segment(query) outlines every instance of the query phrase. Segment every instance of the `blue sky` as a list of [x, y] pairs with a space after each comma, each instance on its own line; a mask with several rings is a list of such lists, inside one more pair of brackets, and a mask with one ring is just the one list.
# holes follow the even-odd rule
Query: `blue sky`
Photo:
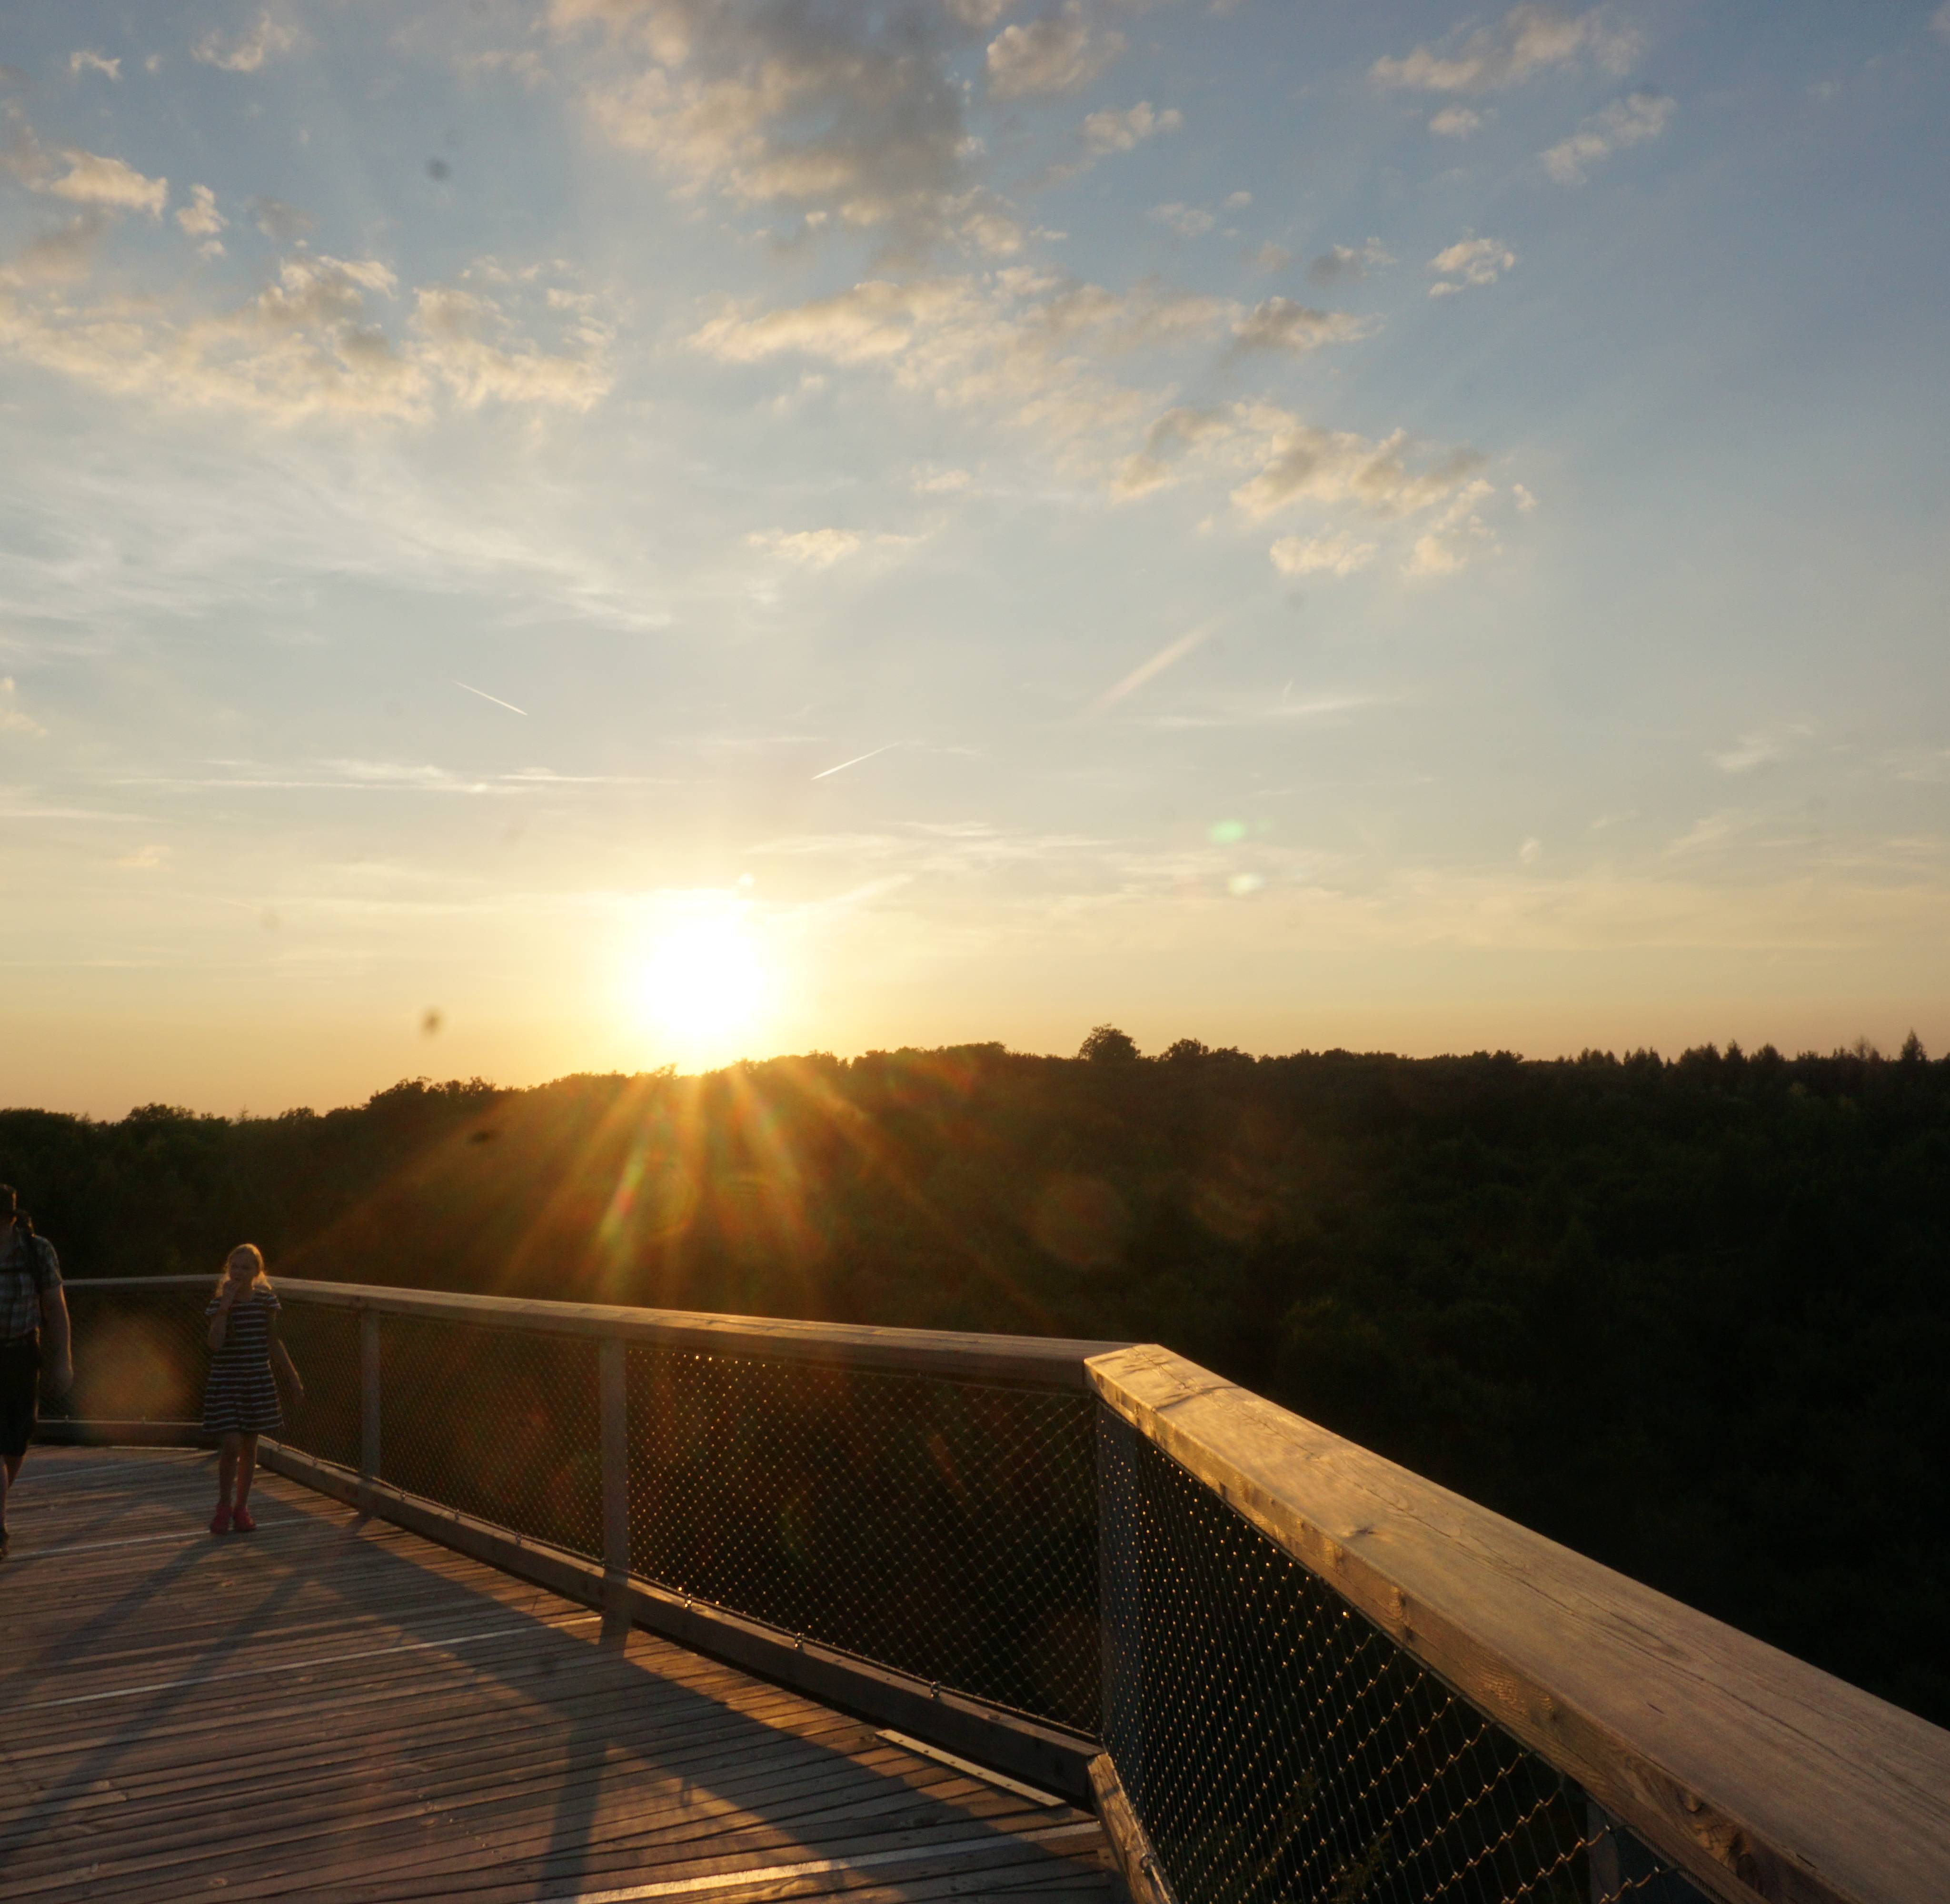
[[915, 0], [904, 5], [339, 5], [0, 9], [0, 957], [13, 1098], [110, 1114], [152, 1098], [227, 1110], [354, 1100], [407, 1072], [543, 1076], [786, 1050], [983, 1039], [1068, 1050], [1092, 1022], [1259, 1048], [1516, 1049], [1949, 1039], [1944, 214], [1950, 185], [1950, 8], [1621, 4], [1590, 8]]

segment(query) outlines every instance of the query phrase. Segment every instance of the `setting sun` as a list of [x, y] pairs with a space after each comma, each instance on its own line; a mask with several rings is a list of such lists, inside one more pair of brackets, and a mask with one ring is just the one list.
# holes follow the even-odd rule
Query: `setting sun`
[[637, 981], [642, 1013], [669, 1056], [683, 1062], [722, 1062], [740, 1055], [739, 1041], [752, 1032], [767, 1014], [773, 990], [764, 958], [740, 905], [724, 903], [679, 915], [657, 928], [650, 940]]

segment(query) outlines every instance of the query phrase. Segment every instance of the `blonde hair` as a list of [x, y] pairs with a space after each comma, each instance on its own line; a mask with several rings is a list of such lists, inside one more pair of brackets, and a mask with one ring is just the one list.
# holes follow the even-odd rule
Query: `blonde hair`
[[254, 1243], [245, 1243], [237, 1246], [226, 1255], [223, 1268], [220, 1271], [216, 1282], [216, 1291], [220, 1295], [229, 1278], [229, 1267], [231, 1259], [241, 1254], [247, 1255], [254, 1261], [256, 1268], [249, 1286], [253, 1290], [261, 1288], [269, 1290], [271, 1286], [265, 1268], [262, 1252]]

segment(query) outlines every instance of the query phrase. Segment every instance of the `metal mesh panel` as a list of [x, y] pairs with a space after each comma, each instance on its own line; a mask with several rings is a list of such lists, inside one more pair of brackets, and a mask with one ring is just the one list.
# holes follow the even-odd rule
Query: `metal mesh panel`
[[960, 1691], [1094, 1734], [1098, 1719], [1095, 1486], [1089, 1398], [913, 1376], [682, 1353], [632, 1346], [626, 1358], [630, 1438], [630, 1519], [633, 1571], [670, 1588]]
[[132, 1288], [75, 1279], [64, 1284], [73, 1327], [73, 1387], [66, 1396], [44, 1395], [42, 1413], [51, 1419], [201, 1423], [204, 1381], [209, 1362], [204, 1308], [214, 1288], [214, 1277], [182, 1285]]
[[534, 1539], [599, 1559], [602, 1551], [600, 1408], [594, 1340], [388, 1314], [381, 1316], [382, 1479], [401, 1489]]
[[304, 1403], [294, 1405], [288, 1393], [283, 1397], [285, 1426], [277, 1439], [322, 1460], [356, 1469], [360, 1457], [360, 1318], [357, 1311], [285, 1296], [279, 1331], [306, 1388]]
[[1701, 1904], [1692, 1886], [1590, 1804], [1579, 1789], [1456, 1694], [1335, 1594], [1107, 1408], [1099, 1417], [1098, 1450], [1102, 1494], [1106, 1742], [1126, 1792], [1181, 1903], [1460, 1904]]

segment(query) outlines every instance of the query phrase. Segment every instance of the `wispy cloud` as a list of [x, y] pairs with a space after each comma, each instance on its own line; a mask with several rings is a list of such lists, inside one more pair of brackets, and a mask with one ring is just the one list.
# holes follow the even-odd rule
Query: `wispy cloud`
[[294, 601], [344, 587], [467, 603], [480, 626], [540, 621], [641, 634], [668, 626], [672, 578], [664, 563], [584, 492], [562, 482], [530, 452], [512, 463], [501, 454], [501, 420], [463, 411], [444, 432], [367, 439], [340, 429], [301, 437], [288, 431], [202, 433], [131, 440], [114, 433], [70, 438], [58, 465], [26, 474], [0, 462], [0, 502], [14, 534], [0, 539], [0, 583], [14, 625], [36, 630], [30, 650], [100, 656], [153, 623], [241, 616], [272, 630], [288, 620]]
[[208, 186], [199, 184], [192, 187], [192, 203], [180, 207], [175, 214], [177, 224], [186, 234], [211, 240], [227, 226], [228, 220], [216, 208], [214, 191]]
[[[282, 259], [270, 282], [241, 305], [182, 316], [157, 301], [109, 297], [96, 303], [62, 295], [14, 302], [0, 349], [119, 395], [145, 397], [174, 406], [254, 409], [287, 421], [330, 415], [424, 422], [443, 400], [470, 408], [489, 402], [588, 409], [609, 390], [609, 329], [584, 310], [533, 305], [531, 321], [547, 323], [556, 334], [553, 350], [523, 330], [502, 300], [466, 285], [422, 286], [402, 305], [396, 273], [384, 261], [301, 252]], [[167, 182], [145, 179], [117, 160], [72, 154], [75, 168], [45, 189], [94, 204], [161, 213]], [[186, 230], [206, 229], [217, 216], [201, 198], [189, 207]]]
[[1208, 235], [1216, 222], [1215, 215], [1209, 210], [1174, 201], [1153, 206], [1147, 215], [1154, 221], [1163, 225], [1181, 238], [1192, 239]]
[[140, 814], [103, 810], [66, 804], [44, 796], [33, 786], [0, 785], [0, 819], [23, 821], [33, 820], [111, 823], [118, 824], [144, 822], [150, 817]]
[[1752, 732], [1742, 736], [1732, 748], [1710, 756], [1713, 764], [1724, 773], [1737, 776], [1776, 763], [1786, 758], [1814, 731], [1808, 723], [1796, 723], [1775, 728]]
[[1155, 109], [1149, 101], [1142, 101], [1123, 110], [1105, 108], [1089, 114], [1082, 123], [1082, 137], [1086, 151], [1097, 157], [1128, 151], [1158, 134], [1176, 132], [1183, 126], [1182, 114], [1177, 108]]
[[1586, 182], [1590, 167], [1618, 151], [1655, 139], [1665, 131], [1677, 107], [1670, 97], [1641, 89], [1584, 120], [1576, 132], [1540, 155], [1546, 171], [1556, 183], [1571, 187]]
[[1478, 478], [1462, 486], [1413, 545], [1405, 573], [1413, 579], [1456, 574], [1481, 557], [1501, 552], [1494, 531], [1481, 512], [1495, 493], [1492, 484]]
[[[607, 40], [603, 76], [583, 91], [580, 104], [593, 127], [621, 150], [643, 154], [683, 196], [712, 194], [734, 208], [775, 208], [847, 232], [871, 229], [911, 244], [925, 244], [967, 228], [975, 241], [998, 210], [975, 179], [977, 151], [967, 138], [964, 92], [949, 64], [967, 35], [984, 30], [983, 9], [784, 8], [742, 0], [706, 7], [612, 7], [593, 0], [556, 0], [549, 18], [559, 36], [600, 33]], [[1007, 28], [987, 55], [992, 89], [1024, 95], [1059, 89], [1098, 69], [1117, 41], [1077, 14], [1062, 14], [1029, 27]]]
[[45, 737], [46, 729], [33, 718], [20, 705], [15, 680], [11, 677], [0, 678], [0, 733], [11, 733], [33, 738]]
[[732, 306], [707, 321], [688, 340], [693, 350], [730, 364], [755, 363], [778, 356], [808, 356], [842, 366], [878, 369], [901, 387], [943, 407], [977, 412], [1027, 430], [1058, 450], [1099, 443], [1106, 434], [1138, 427], [1151, 400], [1109, 374], [1108, 360], [1134, 352], [1223, 335], [1238, 306], [1146, 283], [1122, 294], [1052, 272], [1012, 267], [985, 275], [864, 280], [845, 291], [793, 306]]
[[1724, 810], [1699, 818], [1684, 832], [1669, 842], [1663, 850], [1667, 857], [1677, 857], [1721, 850], [1756, 824], [1758, 815], [1736, 810]]
[[777, 530], [750, 532], [746, 540], [753, 548], [815, 569], [827, 569], [858, 552], [863, 540], [857, 532], [831, 527], [790, 532]]
[[1610, 24], [1602, 7], [1573, 15], [1548, 4], [1525, 4], [1512, 8], [1498, 23], [1416, 47], [1404, 57], [1382, 57], [1370, 68], [1369, 78], [1383, 87], [1441, 93], [1475, 93], [1508, 89], [1549, 71], [1572, 69], [1588, 58], [1612, 71], [1624, 70], [1638, 52], [1637, 36]]
[[224, 71], [241, 74], [257, 73], [269, 60], [294, 50], [299, 41], [295, 29], [266, 11], [261, 13], [254, 24], [243, 33], [227, 36], [214, 30], [195, 42], [191, 50], [194, 60]]
[[1467, 287], [1484, 287], [1495, 283], [1502, 273], [1514, 267], [1517, 262], [1516, 253], [1501, 240], [1484, 238], [1464, 239], [1447, 247], [1429, 260], [1428, 270], [1443, 275], [1429, 288], [1428, 296], [1436, 297], [1452, 294]]
[[1354, 341], [1371, 335], [1378, 327], [1378, 320], [1343, 311], [1327, 311], [1307, 306], [1281, 296], [1262, 301], [1233, 321], [1232, 332], [1241, 349], [1280, 350], [1302, 354], [1329, 344]]
[[1074, 92], [1101, 75], [1127, 48], [1124, 35], [1093, 20], [1078, 0], [1065, 0], [1058, 11], [1035, 20], [1007, 26], [986, 49], [986, 65], [990, 92], [999, 100]]
[[167, 180], [145, 176], [120, 158], [74, 147], [61, 147], [50, 153], [18, 110], [8, 115], [12, 122], [11, 136], [0, 148], [0, 174], [11, 174], [29, 189], [106, 210], [140, 212], [159, 218], [168, 198]]
[[1371, 237], [1360, 247], [1336, 244], [1310, 261], [1307, 271], [1310, 282], [1322, 288], [1363, 281], [1374, 272], [1392, 265], [1397, 261], [1377, 238]]
[[1377, 442], [1351, 432], [1325, 431], [1272, 405], [1248, 406], [1241, 420], [1257, 438], [1263, 461], [1256, 474], [1232, 490], [1232, 501], [1251, 520], [1260, 520], [1301, 499], [1354, 506], [1380, 518], [1410, 515], [1444, 500], [1481, 465], [1481, 453], [1466, 448], [1441, 453], [1416, 465], [1406, 431], [1397, 431]]
[[1378, 551], [1375, 543], [1359, 540], [1345, 530], [1331, 534], [1316, 537], [1288, 536], [1273, 543], [1268, 552], [1273, 565], [1283, 574], [1296, 576], [1322, 573], [1344, 577], [1369, 565]]

